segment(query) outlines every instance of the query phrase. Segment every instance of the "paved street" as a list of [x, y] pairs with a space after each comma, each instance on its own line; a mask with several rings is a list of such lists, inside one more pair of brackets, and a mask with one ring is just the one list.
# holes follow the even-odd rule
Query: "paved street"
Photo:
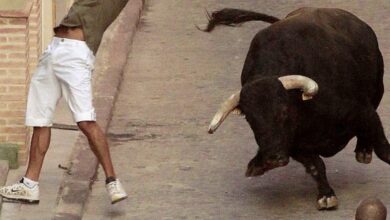
[[112, 154], [118, 175], [129, 194], [129, 199], [111, 207], [105, 192], [103, 171], [99, 168], [98, 179], [93, 186], [83, 219], [89, 220], [106, 219], [274, 219], [321, 219], [338, 220], [353, 219], [354, 212], [360, 200], [369, 196], [379, 196], [390, 209], [390, 167], [375, 157], [370, 165], [357, 164], [353, 151], [355, 144], [354, 139], [345, 150], [334, 157], [325, 159], [329, 181], [338, 196], [340, 205], [338, 210], [319, 212], [315, 207], [317, 192], [315, 183], [300, 164], [293, 161], [286, 167], [276, 169], [258, 178], [248, 179], [244, 177], [247, 163], [255, 155], [257, 148], [252, 132], [244, 119], [236, 116], [228, 118], [214, 135], [207, 135], [208, 123], [222, 101], [239, 88], [241, 70], [251, 39], [257, 31], [269, 25], [261, 22], [247, 23], [238, 28], [220, 27], [210, 34], [199, 32], [194, 25], [206, 22], [204, 9], [213, 10], [229, 7], [254, 10], [283, 18], [288, 12], [303, 6], [338, 7], [353, 12], [372, 26], [378, 36], [385, 61], [386, 77], [386, 92], [379, 110], [388, 136], [390, 138], [390, 15], [390, 4], [388, 0], [369, 1], [323, 0], [290, 1], [238, 0], [234, 1], [204, 0], [181, 1], [173, 0], [148, 0], [146, 9], [130, 55], [109, 131]]

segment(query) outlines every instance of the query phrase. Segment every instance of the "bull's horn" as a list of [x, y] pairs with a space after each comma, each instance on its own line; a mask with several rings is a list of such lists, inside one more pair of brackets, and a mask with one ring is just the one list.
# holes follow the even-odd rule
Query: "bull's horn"
[[312, 99], [314, 95], [316, 95], [318, 91], [319, 87], [317, 83], [313, 80], [307, 77], [300, 75], [286, 75], [288, 76], [283, 76], [278, 78], [281, 82], [286, 90], [295, 89], [300, 89], [303, 91], [302, 98], [304, 101]]
[[221, 124], [224, 120], [229, 114], [231, 112], [239, 105], [240, 95], [240, 91], [239, 91], [230, 96], [225, 102], [223, 102], [220, 108], [213, 118], [209, 126], [208, 133], [212, 134]]

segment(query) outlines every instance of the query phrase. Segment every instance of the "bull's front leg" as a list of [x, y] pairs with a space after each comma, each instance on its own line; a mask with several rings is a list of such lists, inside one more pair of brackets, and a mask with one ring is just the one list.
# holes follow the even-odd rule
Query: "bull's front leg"
[[338, 201], [333, 189], [329, 185], [326, 175], [326, 168], [324, 163], [322, 159], [318, 155], [310, 154], [306, 154], [299, 152], [295, 152], [292, 156], [292, 158], [303, 164], [306, 169], [306, 172], [310, 174], [314, 179], [317, 183], [319, 194], [317, 200], [317, 206], [319, 210], [331, 209], [335, 209], [338, 205]]
[[[383, 161], [390, 164], [390, 145], [386, 137], [379, 117], [375, 110], [371, 108], [367, 108], [361, 113], [357, 124], [358, 126], [357, 130], [358, 132], [357, 136], [359, 142], [359, 138], [365, 140], [367, 146], [372, 146], [377, 156]], [[368, 151], [371, 150], [370, 148], [368, 148]]]
[[357, 144], [355, 149], [356, 159], [357, 161], [361, 163], [368, 164], [372, 161], [372, 153], [373, 149], [372, 145], [369, 144], [368, 141], [361, 137], [358, 137], [357, 140]]

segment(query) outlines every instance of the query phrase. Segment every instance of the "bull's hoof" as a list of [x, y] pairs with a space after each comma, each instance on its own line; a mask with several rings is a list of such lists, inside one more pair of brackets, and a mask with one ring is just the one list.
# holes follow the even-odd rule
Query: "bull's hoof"
[[372, 161], [372, 152], [356, 152], [356, 155], [355, 156], [357, 161], [361, 163], [368, 164]]
[[329, 210], [336, 209], [338, 205], [338, 201], [337, 197], [333, 195], [334, 196], [324, 196], [317, 200], [317, 208], [320, 210]]

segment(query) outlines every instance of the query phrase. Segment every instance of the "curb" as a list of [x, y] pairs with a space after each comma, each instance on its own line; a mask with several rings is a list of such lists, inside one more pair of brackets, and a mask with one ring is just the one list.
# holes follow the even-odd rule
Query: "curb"
[[[97, 67], [94, 74], [98, 78], [94, 82], [94, 100], [96, 112], [98, 117], [97, 121], [101, 128], [106, 133], [112, 117], [112, 112], [122, 79], [123, 71], [127, 61], [128, 55], [130, 52], [131, 46], [141, 15], [144, 4], [144, 0], [130, 0], [123, 10], [112, 28], [110, 28], [112, 31], [105, 34], [107, 41], [106, 50], [102, 51], [97, 62]], [[56, 210], [53, 219], [57, 220], [64, 219], [82, 219], [84, 208], [97, 171], [98, 163], [97, 159], [90, 149], [86, 137], [80, 133], [73, 149], [70, 160], [70, 164], [68, 174], [64, 174], [59, 191]], [[104, 68], [99, 68], [99, 62], [103, 62], [114, 57], [116, 59], [110, 59], [110, 63]]]

